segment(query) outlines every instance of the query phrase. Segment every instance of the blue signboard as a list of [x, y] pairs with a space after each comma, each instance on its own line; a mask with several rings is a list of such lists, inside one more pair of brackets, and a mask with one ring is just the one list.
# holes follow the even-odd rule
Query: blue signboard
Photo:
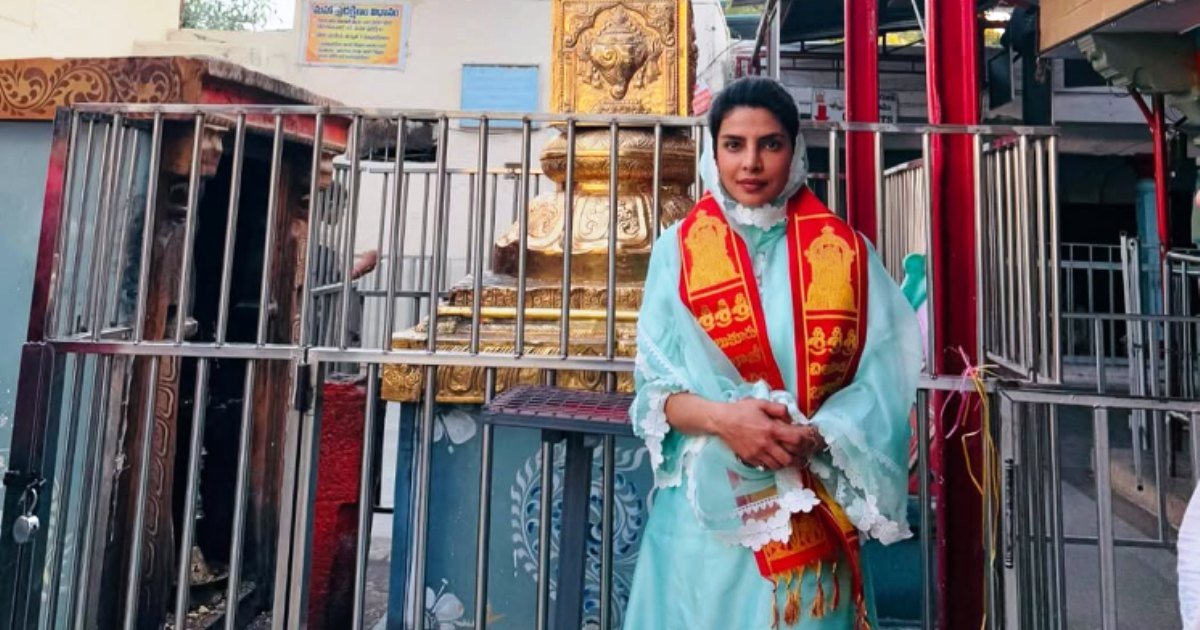
[[[539, 111], [539, 66], [465, 64], [462, 69], [461, 94], [461, 110], [466, 111], [513, 112], [527, 113]], [[519, 127], [521, 123], [514, 121], [491, 121], [490, 127]], [[463, 120], [462, 125], [466, 127], [478, 126], [476, 121]]]

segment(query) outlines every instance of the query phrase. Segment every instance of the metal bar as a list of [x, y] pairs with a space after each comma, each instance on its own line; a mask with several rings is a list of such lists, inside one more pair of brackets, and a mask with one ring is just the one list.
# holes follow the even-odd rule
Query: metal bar
[[1095, 464], [1095, 482], [1099, 540], [1100, 572], [1100, 602], [1102, 626], [1103, 630], [1116, 630], [1116, 579], [1114, 561], [1114, 544], [1113, 518], [1111, 500], [1111, 481], [1108, 420], [1108, 409], [1099, 406], [1093, 412], [1093, 420]]
[[1018, 152], [1016, 157], [1018, 169], [1017, 185], [1018, 201], [1015, 207], [1017, 223], [1016, 233], [1018, 241], [1017, 260], [1018, 264], [1020, 293], [1018, 297], [1020, 306], [1020, 351], [1022, 355], [1021, 365], [1031, 372], [1035, 367], [1032, 342], [1035, 326], [1033, 321], [1031, 267], [1037, 262], [1031, 256], [1032, 247], [1030, 241], [1030, 218], [1029, 201], [1030, 197], [1029, 174], [1029, 138], [1023, 136], [1018, 139]]
[[839, 134], [837, 128], [830, 128], [829, 133], [829, 154], [828, 158], [829, 184], [827, 195], [829, 206], [833, 212], [839, 216], [844, 217], [845, 213], [840, 211], [840, 163]]
[[438, 280], [441, 276], [441, 266], [445, 261], [446, 252], [436, 252], [436, 244], [441, 242], [441, 234], [445, 227], [447, 210], [446, 203], [446, 188], [443, 181], [446, 176], [446, 166], [447, 162], [449, 121], [443, 117], [440, 122], [436, 182], [437, 188], [434, 209], [433, 241], [435, 248], [432, 261], [429, 286], [427, 350], [432, 353], [436, 351], [437, 333], [437, 309], [440, 297], [439, 284]]
[[[197, 500], [200, 480], [199, 476], [206, 416], [207, 394], [209, 375], [209, 359], [199, 359], [197, 363], [191, 434], [188, 455], [188, 466], [184, 504], [184, 513], [181, 528], [179, 549], [177, 557], [176, 596], [174, 612], [175, 626], [182, 628], [186, 620], [190, 601], [192, 549], [196, 525]], [[235, 610], [235, 600], [229, 600], [227, 611]]]
[[[561, 303], [559, 351], [564, 358], [570, 354], [570, 300], [572, 285], [572, 266], [574, 226], [576, 127], [574, 122], [569, 122], [566, 131], [567, 152], [566, 175], [564, 186], [563, 268], [561, 294], [562, 298]], [[657, 183], [654, 190], [656, 211], [659, 203], [658, 198], [659, 193]], [[656, 147], [656, 167], [660, 167], [661, 155]], [[656, 128], [656, 138], [661, 137], [661, 128]]]
[[525, 310], [527, 299], [527, 258], [529, 215], [529, 196], [528, 185], [531, 149], [531, 128], [529, 119], [524, 119], [522, 123], [521, 158], [520, 190], [522, 203], [520, 203], [518, 227], [519, 240], [518, 259], [517, 313], [515, 327], [514, 356], [522, 356], [525, 351]]
[[[1058, 185], [1058, 152], [1057, 137], [1052, 135], [1047, 138], [1047, 184], [1049, 237], [1051, 242], [1050, 252], [1052, 269], [1059, 270], [1061, 263], [1061, 253], [1058, 246], [1060, 239]], [[1049, 346], [1053, 355], [1052, 365], [1053, 369], [1053, 381], [1058, 382], [1062, 380], [1061, 319], [1059, 315], [1062, 311], [1060, 299], [1060, 275], [1054, 272], [1051, 276], [1051, 288], [1050, 295], [1052, 316], [1050, 319], [1051, 335]]]
[[472, 315], [469, 347], [472, 354], [479, 353], [483, 281], [484, 233], [486, 206], [487, 180], [483, 174], [486, 170], [488, 161], [488, 142], [489, 124], [487, 118], [482, 118], [479, 123], [479, 140], [478, 157], [480, 177], [478, 179], [478, 220], [474, 226], [474, 243], [478, 250], [474, 256], [472, 271], [473, 278]]
[[[436, 119], [444, 116], [451, 119], [476, 119], [485, 114], [489, 119], [516, 122], [527, 119], [535, 123], [560, 123], [571, 119], [581, 123], [608, 125], [615, 120], [624, 125], [650, 127], [659, 122], [667, 126], [686, 126], [705, 122], [702, 117], [557, 113], [516, 113], [512, 112], [440, 110], [405, 108], [368, 108], [341, 106], [332, 107], [304, 105], [218, 105], [135, 103], [106, 104], [102, 103], [77, 103], [73, 107], [83, 113], [110, 113], [117, 112], [147, 114], [159, 113], [192, 115], [198, 113], [233, 115], [239, 112], [254, 114], [314, 115], [321, 112], [333, 116], [351, 117], [357, 115], [394, 118], [404, 115], [412, 119]], [[977, 132], [1000, 136], [1009, 135], [1018, 136], [1022, 135], [1045, 136], [1061, 133], [1057, 127], [1027, 125], [929, 124], [802, 121], [802, 128], [821, 130], [835, 128], [850, 131], [872, 132], [877, 131], [915, 135], [928, 131], [948, 135], [966, 135]]]
[[[1153, 450], [1153, 458], [1156, 492], [1158, 531], [1159, 540], [1167, 542], [1170, 535], [1170, 524], [1167, 516], [1166, 491], [1167, 474], [1165, 469], [1164, 452], [1164, 418], [1161, 413], [1152, 412], [1150, 416]], [[1158, 328], [1153, 322], [1147, 322], [1148, 340], [1147, 351], [1149, 355], [1149, 366], [1150, 372], [1149, 393], [1151, 397], [1158, 398], [1162, 393], [1159, 387], [1159, 352], [1156, 332]], [[1135, 439], [1134, 448], [1139, 447]]]
[[[972, 138], [972, 148], [974, 160], [974, 168], [972, 169], [974, 193], [975, 249], [978, 259], [975, 266], [976, 303], [975, 307], [977, 339], [977, 356], [982, 360], [986, 355], [988, 325], [985, 324], [984, 308], [991, 305], [985, 303], [992, 294], [985, 290], [985, 266], [988, 259], [984, 235], [986, 220], [984, 183], [989, 180], [984, 176], [987, 166], [983, 150], [982, 136], [975, 134]], [[926, 186], [932, 215], [933, 190], [932, 185], [932, 161], [926, 163]], [[929, 225], [927, 258], [932, 258], [932, 244], [935, 243], [931, 216]], [[930, 366], [935, 364], [935, 357], [930, 355]], [[930, 335], [935, 335], [931, 328]], [[931, 263], [927, 268], [932, 269]], [[930, 279], [929, 286], [933, 286]]]
[[[429, 488], [434, 416], [434, 407], [436, 403], [436, 369], [431, 366], [426, 368], [422, 418], [418, 437], [419, 441], [416, 456], [417, 469], [414, 500], [416, 509], [413, 534], [413, 568], [411, 590], [413, 594], [413, 610], [418, 615], [422, 615], [425, 608], [425, 587], [428, 516]], [[439, 150], [446, 146], [440, 145]]]
[[[350, 141], [351, 155], [348, 216], [346, 218], [346, 249], [342, 253], [342, 268], [341, 273], [342, 291], [339, 311], [341, 320], [338, 347], [342, 349], [348, 347], [349, 329], [349, 311], [352, 288], [355, 241], [359, 209], [359, 188], [361, 180], [360, 161], [362, 129], [363, 121], [361, 117], [356, 117], [353, 122]], [[444, 153], [441, 146], [440, 151]]]
[[143, 356], [243, 359], [255, 358], [264, 359], [299, 360], [304, 358], [305, 350], [294, 345], [272, 345], [258, 346], [251, 344], [227, 344], [220, 346], [213, 343], [190, 343], [177, 345], [169, 341], [135, 343], [129, 342], [54, 341], [47, 344], [60, 353]]
[[79, 567], [76, 573], [72, 606], [75, 628], [84, 628], [88, 626], [89, 602], [88, 594], [97, 526], [100, 494], [95, 488], [101, 482], [105, 461], [104, 455], [107, 433], [108, 407], [110, 403], [112, 365], [114, 357], [103, 357], [103, 368], [97, 371], [97, 384], [101, 393], [99, 405], [93, 405], [88, 441], [87, 466], [82, 494], [87, 505], [81, 513], [84, 522], [79, 554]]
[[142, 571], [142, 562], [146, 509], [146, 498], [148, 487], [150, 457], [153, 439], [157, 385], [159, 379], [160, 357], [154, 356], [149, 358], [149, 366], [146, 391], [146, 404], [143, 414], [141, 433], [143, 440], [138, 453], [138, 474], [135, 495], [135, 514], [132, 526], [132, 539], [125, 594], [123, 627], [127, 630], [134, 630], [137, 626], [137, 619]]
[[536, 630], [546, 630], [549, 618], [550, 596], [550, 569], [551, 521], [553, 493], [554, 443], [543, 433], [541, 447], [541, 490], [539, 524], [537, 583]]
[[[874, 155], [873, 159], [874, 197], [874, 212], [875, 218], [874, 222], [875, 230], [871, 237], [877, 242], [882, 242], [883, 236], [879, 231], [883, 227], [885, 201], [884, 196], [885, 192], [884, 179], [884, 157], [883, 136], [882, 132], [876, 132], [873, 136], [873, 147]], [[874, 89], [877, 93], [878, 87], [876, 76]], [[867, 113], [863, 112], [860, 116]]]
[[[1113, 548], [1147, 549], [1173, 550], [1175, 543], [1167, 542], [1162, 542], [1156, 539], [1137, 539], [1113, 538]], [[1064, 537], [1064, 544], [1080, 546], [1098, 546], [1100, 539], [1096, 536], [1073, 535]]]
[[999, 448], [1002, 458], [1002, 518], [1000, 530], [1001, 536], [1002, 575], [1005, 584], [1010, 585], [1002, 592], [1005, 628], [1022, 629], [1024, 609], [1021, 605], [1023, 584], [1022, 575], [1024, 560], [1017, 543], [1020, 539], [1020, 519], [1016, 513], [1019, 506], [1019, 482], [1022, 452], [1019, 446], [1020, 421], [1016, 413], [1015, 400], [1002, 396], [999, 402], [1000, 432]]
[[656, 124], [654, 128], [654, 151], [652, 168], [651, 215], [651, 233], [656, 241], [662, 229], [661, 212], [662, 162], [663, 128], [662, 124]]
[[[617, 237], [619, 206], [618, 181], [619, 151], [619, 127], [614, 124], [609, 127], [610, 136], [609, 210], [606, 304], [605, 349], [607, 358], [611, 359], [615, 358], [616, 346], [616, 296], [617, 274]], [[609, 391], [615, 388], [615, 375], [611, 373], [607, 375]]]
[[[245, 145], [246, 118], [243, 113], [236, 120], [226, 231], [224, 246], [219, 302], [217, 312], [216, 343], [224, 344], [227, 338], [229, 312], [232, 287], [232, 273], [239, 215]], [[264, 250], [264, 261], [270, 257], [270, 250]], [[305, 287], [310, 288], [311, 284], [306, 282]], [[308, 297], [303, 301], [306, 306]]]
[[1006, 358], [1015, 361], [1018, 365], [1022, 365], [1020, 359], [1016, 356], [1020, 335], [1020, 325], [1018, 321], [1019, 275], [1015, 269], [1019, 244], [1016, 232], [1016, 218], [1017, 192], [1015, 156], [1013, 151], [1006, 149], [1002, 152], [1005, 188], [1000, 222], [1005, 255], [1004, 263], [1001, 267], [1005, 280], [1004, 285], [1003, 313], [1006, 324], [1004, 351]]
[[[138, 139], [141, 132], [135, 127], [130, 127], [127, 133], [131, 138], [129, 142], [130, 152], [128, 159], [128, 169], [124, 188], [125, 192], [124, 202], [118, 201], [121, 205], [121, 218], [118, 224], [119, 234], [117, 238], [117, 260], [115, 270], [117, 289], [113, 292], [111, 309], [112, 313], [109, 322], [115, 326], [120, 318], [121, 285], [128, 260], [127, 255], [128, 240], [134, 194], [135, 181], [140, 154]], [[105, 310], [110, 308], [106, 303]]]
[[[58, 336], [59, 314], [64, 267], [71, 222], [72, 193], [75, 187], [75, 164], [79, 150], [78, 141], [80, 118], [79, 112], [74, 112], [71, 117], [67, 157], [65, 164], [64, 182], [61, 200], [61, 213], [63, 218], [57, 232], [52, 276], [52, 287], [49, 294], [46, 312], [46, 330], [50, 338]], [[88, 148], [86, 155], [90, 153], [92, 123], [89, 122]]]
[[454, 190], [452, 186], [453, 176], [449, 173], [442, 184], [447, 192], [444, 204], [446, 225], [443, 226], [441, 241], [437, 245], [441, 260], [441, 273], [437, 278], [439, 290], [443, 290], [449, 283], [449, 274], [450, 268], [449, 253], [450, 215], [454, 207], [453, 198]]
[[[272, 274], [272, 260], [276, 258], [275, 245], [277, 226], [276, 226], [280, 202], [279, 197], [279, 190], [282, 166], [282, 152], [285, 139], [282, 116], [276, 116], [271, 159], [269, 188], [267, 206], [265, 237], [263, 253], [263, 265], [258, 303], [256, 335], [256, 344], [261, 345], [266, 343], [267, 335], [268, 315], [271, 308]], [[346, 320], [343, 315], [343, 326]]]
[[613, 597], [613, 551], [615, 491], [615, 436], [610, 435], [603, 437], [603, 476], [602, 485], [603, 491], [602, 518], [600, 605], [600, 630], [611, 630], [613, 625], [612, 601]]
[[233, 519], [226, 594], [227, 610], [225, 617], [225, 630], [236, 630], [237, 604], [240, 600], [240, 587], [249, 478], [250, 452], [252, 442], [254, 415], [255, 385], [258, 360], [250, 360], [246, 362], [242, 407], [242, 414], [237, 453], [237, 468], [234, 495], [234, 512]]
[[[425, 173], [423, 185], [423, 193], [421, 231], [418, 265], [416, 284], [428, 292], [430, 288], [432, 275], [427, 276], [426, 270], [428, 261], [426, 260], [430, 237], [429, 230], [430, 202], [431, 174]], [[427, 277], [430, 279], [427, 285]]]
[[406, 234], [407, 217], [406, 213], [409, 175], [405, 170], [404, 156], [406, 151], [406, 118], [398, 118], [396, 144], [397, 157], [394, 163], [392, 201], [392, 219], [388, 250], [389, 269], [387, 273], [388, 283], [386, 298], [383, 330], [380, 341], [382, 349], [391, 350], [392, 333], [395, 329], [395, 306], [398, 282], [402, 282], [404, 242]]
[[1200, 487], [1200, 411], [1195, 411], [1190, 414], [1189, 434], [1190, 438], [1191, 474], [1192, 474], [1193, 487]]
[[[66, 468], [72, 474], [64, 475], [57, 490], [67, 497], [71, 496], [74, 483], [77, 442], [82, 427], [78, 426], [78, 419], [84, 415], [81, 410], [83, 382], [88, 360], [86, 356], [76, 355], [73, 359], [73, 368], [70, 380], [73, 384], [73, 392], [69, 407], [64, 417], [71, 421], [64, 450], [63, 460]], [[65, 555], [65, 539], [66, 531], [71, 525], [71, 501], [61, 504], [59, 518], [61, 524], [57, 527], [51, 543], [52, 547], [48, 554], [60, 553]], [[60, 589], [61, 571], [54, 571], [49, 585], [47, 610], [56, 611], [58, 593]], [[93, 379], [93, 391], [89, 401], [92, 406], [96, 404], [95, 382]], [[64, 561], [61, 557], [58, 562], [61, 568]], [[48, 559], [48, 563], [54, 562]]]
[[125, 135], [122, 131], [122, 120], [120, 114], [115, 114], [110, 123], [111, 134], [114, 138], [110, 148], [110, 156], [104, 159], [108, 164], [107, 174], [102, 171], [101, 188], [98, 213], [98, 223], [95, 233], [96, 243], [92, 247], [91, 279], [89, 283], [87, 303], [87, 312], [90, 317], [88, 329], [94, 339], [99, 339], [99, 332], [103, 325], [105, 306], [108, 297], [109, 279], [108, 270], [112, 251], [110, 245], [114, 240], [111, 235], [115, 222], [113, 218], [114, 211], [113, 202], [120, 179], [120, 168], [124, 151]]
[[[475, 237], [476, 231], [476, 219], [482, 220], [482, 213], [477, 218], [476, 205], [476, 195], [477, 189], [476, 172], [468, 172], [467, 177], [468, 201], [466, 206], [467, 210], [467, 227], [466, 232], [467, 236], [465, 260], [465, 274], [474, 269], [474, 256], [476, 249]], [[453, 175], [450, 180], [453, 181]]]
[[1104, 393], [1106, 390], [1106, 374], [1104, 362], [1103, 320], [1097, 318], [1094, 325], [1095, 353], [1095, 367], [1097, 371], [1097, 393]]
[[[489, 225], [488, 230], [489, 239], [494, 243], [497, 238], [496, 229], [498, 192], [499, 174], [490, 174], [491, 185]], [[568, 189], [568, 199], [570, 199], [570, 184], [573, 180], [567, 179]], [[489, 258], [487, 262], [489, 271], [493, 270], [492, 262]], [[571, 168], [569, 162], [567, 168]]]
[[918, 486], [920, 513], [919, 522], [919, 532], [921, 575], [921, 628], [928, 630], [934, 628], [935, 616], [934, 585], [933, 572], [935, 564], [932, 531], [934, 520], [932, 505], [930, 464], [929, 391], [918, 390], [916, 400], [918, 447]]
[[[932, 146], [931, 137], [926, 133], [922, 138], [922, 166], [921, 190], [924, 196], [922, 211], [924, 217], [923, 226], [925, 233], [925, 252], [926, 287], [932, 289], [936, 284], [936, 273], [930, 245], [933, 241], [933, 219]], [[937, 307], [928, 300], [936, 291], [926, 290], [926, 312], [928, 337], [926, 341], [926, 370], [931, 375], [938, 374], [936, 355], [938, 346], [936, 318]], [[983, 334], [981, 325], [976, 330], [981, 339]], [[976, 197], [978, 200], [979, 188], [976, 184]], [[977, 275], [981, 265], [977, 264]], [[976, 295], [983, 295], [978, 289]], [[982, 230], [976, 229], [977, 235]], [[984, 356], [980, 352], [979, 357]]]
[[[84, 156], [83, 177], [82, 188], [79, 201], [79, 213], [77, 219], [77, 229], [69, 287], [66, 297], [66, 331], [77, 332], [77, 323], [75, 319], [77, 304], [77, 291], [83, 251], [86, 240], [86, 230], [88, 199], [91, 182], [91, 166], [95, 121], [89, 121], [88, 149]], [[104, 138], [101, 150], [102, 156], [107, 153], [109, 128], [103, 130]], [[101, 173], [104, 171], [101, 164]]]
[[194, 253], [200, 180], [202, 144], [204, 129], [204, 115], [197, 114], [194, 128], [185, 224], [184, 244], [181, 259], [180, 282], [176, 304], [174, 340], [176, 344], [182, 344], [191, 305], [191, 296], [192, 262]]
[[[315, 342], [309, 334], [309, 323], [312, 316], [313, 286], [319, 279], [319, 261], [314, 260], [317, 246], [324, 223], [324, 211], [318, 208], [321, 197], [322, 157], [324, 122], [324, 113], [317, 113], [314, 123], [313, 144], [309, 175], [308, 214], [304, 280], [300, 308], [298, 342], [301, 346], [309, 346]], [[235, 166], [235, 173], [241, 170]]]
[[366, 574], [371, 537], [373, 495], [375, 432], [379, 399], [379, 364], [372, 364], [368, 367], [365, 417], [362, 438], [362, 456], [359, 485], [359, 508], [356, 545], [356, 554], [352, 626], [353, 630], [362, 630], [365, 619]]
[[[1039, 140], [1034, 145], [1034, 166], [1036, 209], [1035, 216], [1037, 228], [1037, 235], [1035, 242], [1038, 251], [1032, 262], [1037, 266], [1038, 279], [1036, 297], [1038, 301], [1039, 315], [1035, 330], [1039, 333], [1036, 356], [1040, 361], [1038, 375], [1043, 379], [1049, 378], [1053, 381], [1053, 370], [1051, 365], [1052, 353], [1050, 346], [1049, 322], [1056, 315], [1050, 311], [1047, 265], [1048, 249], [1057, 249], [1053, 243], [1048, 243], [1045, 195], [1045, 158], [1043, 141]], [[1050, 267], [1050, 274], [1057, 274], [1057, 268]]]
[[[388, 182], [391, 174], [385, 171], [382, 175], [382, 179], [380, 189], [380, 199], [378, 211], [379, 219], [377, 226], [377, 233], [376, 252], [378, 257], [385, 256], [384, 243], [384, 237], [386, 230], [388, 213], [387, 208]], [[375, 280], [374, 287], [377, 291], [382, 289], [383, 277], [382, 269], [377, 267], [374, 273]]]
[[[492, 490], [493, 433], [494, 427], [493, 423], [485, 422], [482, 427], [481, 442], [479, 517], [477, 532], [474, 618], [478, 630], [486, 630], [488, 613], [487, 599], [489, 554], [489, 535], [491, 522]], [[486, 369], [485, 374], [485, 403], [490, 403], [494, 395], [496, 386], [496, 369]]]
[[311, 408], [297, 413], [296, 440], [296, 475], [286, 481], [294, 481], [293, 510], [285, 514], [290, 516], [290, 540], [280, 544], [287, 557], [277, 571], [277, 579], [283, 584], [276, 589], [276, 600], [273, 612], [275, 620], [283, 620], [283, 624], [275, 624], [285, 628], [302, 627], [302, 621], [307, 613], [307, 597], [311, 552], [309, 532], [313, 528], [316, 492], [318, 459], [324, 404], [323, 390], [318, 384], [325, 382], [328, 366], [324, 364], [309, 364], [296, 361], [297, 379], [308, 379], [313, 391]]
[[1042, 421], [1041, 408], [1033, 407], [1030, 421], [1031, 425], [1027, 445], [1030, 455], [1028, 469], [1030, 476], [1028, 491], [1030, 515], [1030, 533], [1033, 540], [1031, 566], [1033, 578], [1032, 584], [1033, 594], [1032, 603], [1035, 614], [1035, 627], [1042, 627], [1049, 616], [1048, 599], [1049, 595], [1046, 583], [1047, 572], [1045, 533], [1045, 479], [1042, 449], [1044, 423]]
[[1062, 492], [1062, 479], [1061, 448], [1059, 440], [1059, 423], [1058, 406], [1048, 404], [1049, 428], [1049, 474], [1050, 484], [1052, 553], [1051, 558], [1053, 574], [1052, 578], [1055, 616], [1050, 627], [1057, 629], [1065, 628], [1067, 617], [1067, 608], [1064, 542], [1064, 516]]

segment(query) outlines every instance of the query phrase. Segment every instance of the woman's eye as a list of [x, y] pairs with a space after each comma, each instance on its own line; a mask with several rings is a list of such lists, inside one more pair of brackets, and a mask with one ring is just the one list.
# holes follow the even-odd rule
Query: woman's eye
[[776, 151], [782, 148], [782, 143], [777, 140], [768, 140], [764, 145], [766, 149], [772, 151]]
[[728, 141], [724, 143], [724, 148], [728, 151], [734, 151], [740, 148], [740, 143], [733, 141]]

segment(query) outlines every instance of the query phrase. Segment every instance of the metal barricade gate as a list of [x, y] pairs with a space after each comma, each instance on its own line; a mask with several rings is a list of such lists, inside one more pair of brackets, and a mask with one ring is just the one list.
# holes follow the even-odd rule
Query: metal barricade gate
[[[411, 558], [406, 621], [415, 625], [431, 604], [425, 590], [431, 452], [441, 371], [467, 367], [478, 370], [486, 400], [522, 370], [550, 383], [571, 374], [593, 373], [595, 387], [613, 389], [634, 366], [618, 333], [618, 216], [606, 227], [565, 220], [566, 243], [575, 229], [592, 236], [596, 251], [607, 255], [599, 308], [581, 309], [567, 301], [529, 303], [525, 255], [518, 257], [512, 341], [501, 351], [486, 350], [483, 323], [497, 316], [479, 301], [497, 263], [487, 249], [506, 229], [496, 210], [493, 123], [511, 125], [516, 252], [529, 246], [534, 125], [560, 123], [567, 138], [564, 204], [574, 207], [576, 134], [652, 133], [655, 147], [648, 182], [657, 191], [668, 175], [663, 138], [699, 138], [700, 120], [668, 118], [390, 112], [301, 107], [86, 106], [61, 114], [55, 127], [53, 172], [62, 178], [49, 184], [29, 341], [23, 355], [15, 439], [0, 541], [0, 624], [16, 628], [179, 626], [190, 611], [189, 589], [207, 577], [195, 575], [192, 548], [221, 549], [225, 627], [242, 627], [264, 614], [274, 627], [300, 627], [307, 623], [313, 520], [327, 375], [339, 368], [366, 378], [353, 577], [345, 598], [351, 627], [363, 628], [376, 458], [381, 375], [403, 366], [423, 390], [416, 425]], [[986, 493], [988, 540], [1004, 540], [1014, 568], [988, 575], [993, 624], [1043, 613], [1018, 607], [1003, 617], [997, 604], [1021, 589], [1062, 589], [1064, 573], [1011, 572], [1055, 558], [1024, 542], [1053, 534], [1053, 529], [1014, 530], [1011, 517], [1049, 501], [1029, 484], [1035, 478], [1011, 445], [987, 456]], [[439, 149], [425, 203], [410, 199], [416, 172], [397, 159], [379, 183], [378, 215], [365, 210], [360, 136], [366, 120], [390, 121], [396, 133], [396, 154], [403, 156], [408, 121], [432, 121]], [[935, 133], [972, 134], [983, 178], [985, 140], [1016, 135], [1021, 139], [1008, 162], [1024, 162], [1037, 177], [1054, 174], [1054, 137], [1025, 140], [1036, 129], [825, 124], [811, 127], [830, 135], [831, 181], [838, 181], [838, 148], [848, 130], [874, 133], [880, 150], [894, 135], [914, 137], [926, 154]], [[969, 389], [971, 383], [944, 376], [925, 379], [917, 408], [922, 626], [934, 627], [936, 552], [929, 453], [929, 395]], [[1018, 256], [979, 263], [981, 271], [1007, 265], [1012, 284], [1044, 290], [1029, 300], [988, 301], [995, 291], [980, 291], [980, 314], [1012, 310], [1034, 325], [1055, 305], [1053, 282]], [[481, 473], [472, 610], [477, 628], [486, 625], [491, 477]], [[928, 195], [918, 194], [924, 180], [907, 175], [904, 217], [881, 198], [882, 225], [928, 226]], [[612, 539], [602, 541], [597, 625], [605, 629], [620, 625], [612, 578]], [[993, 386], [993, 440], [1024, 421], [1012, 401], [1031, 404], [1049, 401]], [[549, 627], [549, 526], [540, 529], [535, 628]], [[461, 348], [438, 345], [454, 331], [439, 325], [422, 328], [420, 342], [393, 348], [396, 333], [422, 321], [444, 323], [452, 314], [466, 324]], [[1031, 341], [1014, 356], [1036, 373], [1054, 375], [1057, 358], [1035, 352], [1056, 345]], [[598, 347], [585, 352], [572, 349], [577, 316], [597, 320]], [[356, 253], [373, 240], [379, 249], [376, 276], [356, 281]], [[344, 195], [330, 195], [323, 163], [344, 151], [350, 166], [335, 176]], [[475, 169], [447, 164], [450, 143], [474, 147]], [[17, 521], [37, 517], [42, 527], [22, 545], [10, 535]], [[654, 193], [645, 222], [654, 236], [667, 202]], [[448, 172], [468, 173], [469, 195], [450, 194]], [[534, 339], [530, 321], [560, 321], [552, 337]], [[487, 424], [480, 436], [485, 471], [496, 439]], [[562, 256], [562, 295], [570, 295], [573, 254]], [[612, 494], [611, 450], [604, 446], [604, 496]], [[219, 473], [227, 492], [213, 494], [199, 479]], [[1033, 246], [1030, 228], [1021, 227], [1010, 238]], [[461, 281], [447, 265], [457, 257], [465, 262]], [[897, 260], [902, 241], [892, 241], [884, 259]], [[610, 505], [595, 525], [610, 532]], [[460, 290], [473, 297], [464, 304], [447, 303]], [[993, 212], [981, 193], [977, 217]], [[1025, 209], [1054, 203], [1032, 196]], [[1064, 404], [1091, 404], [1058, 392]], [[1054, 189], [1042, 179], [1025, 191]], [[617, 160], [612, 160], [607, 182], [617, 179]], [[1040, 223], [1033, 232], [1053, 235], [1053, 228]], [[547, 492], [540, 513], [551, 513]], [[1062, 611], [1062, 597], [1046, 609]]]

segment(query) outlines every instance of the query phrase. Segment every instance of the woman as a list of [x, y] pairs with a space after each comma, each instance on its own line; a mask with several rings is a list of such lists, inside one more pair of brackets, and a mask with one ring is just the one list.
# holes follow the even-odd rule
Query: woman
[[867, 628], [875, 625], [870, 584], [859, 547], [867, 537], [890, 543], [910, 536], [905, 517], [910, 408], [913, 402], [921, 353], [915, 314], [868, 244], [822, 205], [805, 185], [806, 160], [795, 102], [778, 83], [757, 77], [735, 81], [717, 97], [708, 115], [712, 143], [701, 163], [708, 191], [681, 223], [665, 230], [653, 249], [638, 328], [637, 395], [630, 411], [636, 432], [646, 443], [655, 475], [656, 493], [640, 552], [625, 620], [627, 630], [813, 628]]
[[1183, 630], [1200, 630], [1200, 487], [1194, 489], [1179, 530], [1177, 545], [1177, 554], [1178, 590]]

